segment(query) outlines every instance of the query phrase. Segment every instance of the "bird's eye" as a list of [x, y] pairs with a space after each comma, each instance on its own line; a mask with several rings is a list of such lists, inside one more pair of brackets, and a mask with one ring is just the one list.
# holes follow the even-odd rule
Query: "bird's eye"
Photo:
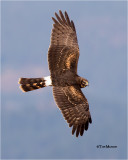
[[83, 89], [86, 85], [86, 82], [84, 81], [82, 81], [81, 86]]
[[82, 81], [82, 85], [85, 85], [87, 83], [84, 81]]

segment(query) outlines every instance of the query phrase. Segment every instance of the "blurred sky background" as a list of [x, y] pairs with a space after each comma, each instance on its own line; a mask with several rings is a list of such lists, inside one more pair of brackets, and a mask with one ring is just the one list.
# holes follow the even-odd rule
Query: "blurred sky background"
[[[2, 13], [1, 29], [2, 34], [1, 38], [2, 42], [1, 58], [2, 70], [2, 105], [1, 109], [2, 113], [2, 124], [1, 128], [2, 140], [2, 158], [7, 159], [49, 159], [66, 158], [73, 159], [117, 159], [126, 158], [127, 144], [126, 138], [127, 134], [126, 102], [126, 81], [127, 75], [126, 71], [127, 45], [126, 41], [127, 35], [126, 6], [126, 2], [115, 1], [115, 2], [108, 1], [108, 2], [97, 1], [77, 2], [73, 1], [69, 2], [50, 1], [46, 2], [41, 1], [23, 2], [25, 1], [17, 2], [16, 1], [10, 2], [4, 1], [1, 5]], [[53, 23], [51, 17], [60, 9], [68, 13], [70, 18], [75, 22], [80, 50], [80, 57], [78, 67], [78, 74], [88, 79], [90, 86], [82, 90], [86, 96], [89, 102], [92, 119], [92, 123], [82, 137], [77, 138], [71, 134], [71, 128], [69, 128], [60, 111], [55, 104], [52, 93], [52, 87], [49, 87], [31, 92], [27, 93], [23, 93], [19, 88], [18, 79], [21, 77], [40, 77], [49, 75], [47, 60], [47, 52], [49, 47], [51, 31]], [[97, 149], [96, 145], [111, 145], [118, 147], [115, 149]]]

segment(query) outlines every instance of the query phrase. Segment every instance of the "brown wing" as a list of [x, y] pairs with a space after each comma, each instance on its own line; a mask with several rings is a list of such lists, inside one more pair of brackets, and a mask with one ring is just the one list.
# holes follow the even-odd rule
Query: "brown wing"
[[78, 86], [69, 86], [65, 87], [53, 87], [53, 94], [58, 107], [59, 107], [65, 119], [69, 123], [69, 127], [73, 126], [72, 130], [72, 134], [74, 134], [76, 130], [76, 137], [78, 137], [79, 133], [82, 136], [84, 132], [84, 130], [87, 130], [90, 122], [91, 123], [92, 123], [91, 116], [89, 110], [89, 105], [87, 100], [81, 90]]
[[79, 50], [76, 33], [75, 27], [73, 21], [70, 21], [70, 20], [66, 12], [65, 13], [65, 18], [61, 11], [59, 11], [60, 16], [56, 13], [55, 12], [56, 19], [52, 17], [52, 18], [54, 22], [51, 37], [51, 43], [49, 48], [48, 55], [49, 68], [51, 72], [57, 72], [57, 70], [61, 70], [70, 69], [76, 72], [77, 72], [77, 65], [79, 57]]

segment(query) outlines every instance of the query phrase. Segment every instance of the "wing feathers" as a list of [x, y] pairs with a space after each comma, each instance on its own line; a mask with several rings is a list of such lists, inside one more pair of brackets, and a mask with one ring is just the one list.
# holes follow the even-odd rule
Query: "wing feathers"
[[74, 134], [77, 128], [74, 124], [72, 131], [72, 136]]
[[58, 21], [59, 21], [63, 26], [65, 21], [63, 22], [60, 17], [59, 17], [57, 13], [55, 13], [55, 15]]
[[[87, 130], [91, 121], [91, 116], [89, 110], [89, 106], [87, 102], [86, 103], [87, 99], [85, 97], [83, 100], [83, 94], [78, 86], [71, 86], [74, 87], [74, 90], [80, 91], [75, 94], [74, 94], [73, 90], [69, 89], [70, 85], [69, 87], [62, 87], [58, 86], [60, 87], [53, 87], [53, 94], [58, 107], [59, 107], [65, 119], [69, 124], [69, 127], [72, 127], [72, 133], [73, 135], [76, 131], [76, 136], [77, 138], [80, 134], [82, 136], [84, 132], [84, 130]], [[79, 103], [80, 104], [76, 103], [78, 97], [77, 96], [77, 94], [81, 94], [82, 94], [81, 99], [82, 97], [82, 102], [80, 99]], [[72, 99], [71, 97], [72, 95]]]
[[80, 135], [83, 136], [84, 130], [84, 124], [82, 124], [81, 127], [80, 131]]
[[68, 25], [71, 26], [70, 20], [66, 11], [65, 12], [65, 17]]
[[80, 132], [81, 125], [78, 125], [76, 132], [76, 137], [80, 136], [79, 135], [79, 131]]
[[[54, 22], [52, 31], [51, 36], [51, 43], [48, 52], [48, 58], [49, 68], [51, 72], [56, 71], [57, 73], [57, 69], [61, 70], [65, 69], [63, 64], [62, 66], [59, 62], [63, 62], [64, 65], [64, 60], [64, 55], [68, 61], [67, 63], [66, 61], [68, 68], [66, 69], [70, 69], [71, 64], [73, 61], [73, 65], [76, 63], [74, 70], [76, 73], [77, 67], [77, 65], [79, 57], [79, 47], [78, 45], [76, 32], [75, 27], [73, 21], [70, 21], [69, 17], [66, 11], [64, 16], [62, 12], [61, 11], [60, 9], [59, 14], [55, 13], [55, 17], [57, 18], [52, 17], [52, 19]], [[69, 55], [74, 54], [77, 57], [75, 58], [70, 59]], [[66, 53], [62, 51], [66, 48]], [[70, 53], [70, 54], [67, 52], [71, 52]], [[70, 61], [68, 58], [69, 57]]]
[[75, 26], [73, 21], [71, 21], [71, 25], [74, 31], [76, 32]]
[[85, 130], [88, 130], [88, 123], [89, 125], [88, 120], [85, 125]]
[[59, 24], [57, 20], [53, 17], [52, 16], [52, 20], [53, 20], [55, 24]]
[[67, 23], [61, 10], [59, 10], [59, 13], [63, 22], [65, 23], [63, 24], [67, 24]]
[[89, 121], [91, 124], [92, 122], [92, 120], [90, 116]]

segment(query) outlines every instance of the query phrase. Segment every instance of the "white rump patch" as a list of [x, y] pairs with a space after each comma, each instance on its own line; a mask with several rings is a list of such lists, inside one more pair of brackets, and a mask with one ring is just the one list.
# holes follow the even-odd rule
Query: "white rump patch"
[[46, 87], [47, 86], [51, 86], [52, 85], [51, 76], [46, 76], [48, 77], [44, 77]]

